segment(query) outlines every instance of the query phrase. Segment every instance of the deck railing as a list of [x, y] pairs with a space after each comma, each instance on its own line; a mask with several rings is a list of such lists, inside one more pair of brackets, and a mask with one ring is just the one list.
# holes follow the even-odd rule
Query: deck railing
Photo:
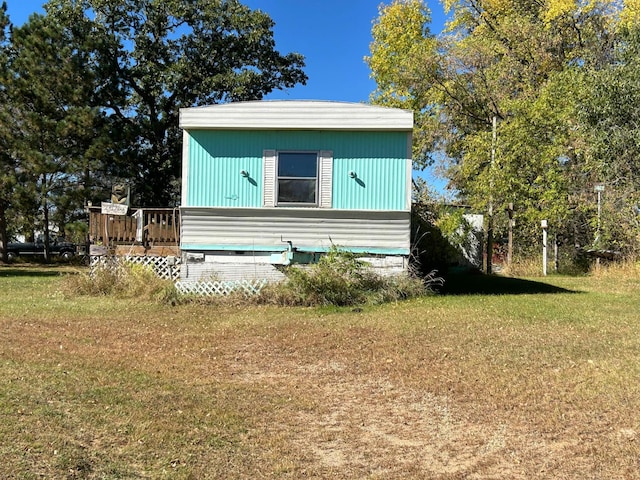
[[180, 223], [179, 212], [178, 208], [131, 208], [128, 215], [102, 214], [100, 207], [89, 207], [89, 243], [95, 245], [101, 244], [106, 245], [133, 244], [148, 245], [179, 245]]

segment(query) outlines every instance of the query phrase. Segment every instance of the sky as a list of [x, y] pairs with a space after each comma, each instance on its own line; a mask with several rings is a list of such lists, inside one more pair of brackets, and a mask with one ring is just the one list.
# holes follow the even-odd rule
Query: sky
[[[305, 72], [309, 78], [306, 85], [299, 85], [289, 90], [272, 92], [265, 99], [316, 100], [326, 100], [350, 102], [366, 102], [376, 87], [364, 58], [369, 52], [372, 25], [378, 15], [379, 6], [391, 0], [373, 0], [240, 0], [251, 9], [259, 9], [269, 14], [275, 23], [274, 34], [277, 50], [283, 54], [297, 52], [305, 57]], [[32, 13], [44, 13], [42, 0], [7, 0], [8, 13], [15, 26], [24, 23]], [[441, 5], [435, 0], [427, 0], [432, 13], [431, 32], [438, 33], [443, 29], [445, 17]]]
[[[275, 22], [274, 35], [277, 47], [281, 53], [296, 52], [305, 56], [307, 66], [305, 70], [309, 78], [307, 85], [284, 91], [275, 92], [267, 97], [273, 99], [296, 99], [329, 100], [356, 102], [366, 102], [376, 86], [371, 78], [369, 69], [363, 58], [369, 54], [372, 24], [377, 17], [381, 0], [243, 0], [245, 4], [254, 9], [259, 9], [268, 13]], [[431, 30], [435, 32], [442, 29], [444, 16], [440, 4], [433, 0], [430, 4], [434, 20]]]

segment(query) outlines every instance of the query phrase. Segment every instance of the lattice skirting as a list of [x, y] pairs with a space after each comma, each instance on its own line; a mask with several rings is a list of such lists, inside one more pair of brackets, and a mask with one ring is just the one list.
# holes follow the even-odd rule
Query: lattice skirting
[[195, 282], [185, 282], [177, 281], [175, 284], [178, 291], [183, 294], [188, 294], [206, 296], [229, 295], [234, 292], [238, 291], [246, 296], [257, 295], [267, 283], [266, 279], [260, 280], [221, 281], [211, 281], [205, 282], [201, 281]]
[[116, 268], [123, 264], [135, 264], [147, 266], [151, 268], [159, 278], [175, 281], [180, 277], [180, 267], [181, 259], [178, 257], [166, 256], [142, 256], [128, 255], [122, 256], [103, 255], [99, 256], [91, 256], [90, 261], [90, 274], [94, 274], [97, 269], [106, 268]]

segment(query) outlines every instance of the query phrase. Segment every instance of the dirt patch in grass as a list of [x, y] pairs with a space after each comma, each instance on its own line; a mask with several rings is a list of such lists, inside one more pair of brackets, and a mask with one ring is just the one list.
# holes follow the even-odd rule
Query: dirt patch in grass
[[640, 345], [636, 289], [626, 288], [614, 297], [600, 293], [593, 279], [555, 279], [558, 289], [584, 292], [425, 298], [356, 312], [349, 310], [216, 307], [191, 305], [169, 308], [123, 300], [62, 299], [53, 293], [18, 298], [0, 303], [0, 418], [0, 478], [210, 478], [531, 479], [640, 479], [640, 386]]

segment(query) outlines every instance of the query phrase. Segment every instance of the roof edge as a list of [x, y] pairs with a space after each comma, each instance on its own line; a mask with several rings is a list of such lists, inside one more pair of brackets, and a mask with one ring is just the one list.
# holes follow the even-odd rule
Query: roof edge
[[413, 127], [413, 112], [409, 110], [361, 103], [307, 100], [261, 100], [259, 101], [236, 102], [186, 108], [180, 109], [180, 127], [184, 129], [238, 129], [275, 130], [279, 129], [296, 130], [314, 129], [327, 130], [384, 130], [411, 131]]

